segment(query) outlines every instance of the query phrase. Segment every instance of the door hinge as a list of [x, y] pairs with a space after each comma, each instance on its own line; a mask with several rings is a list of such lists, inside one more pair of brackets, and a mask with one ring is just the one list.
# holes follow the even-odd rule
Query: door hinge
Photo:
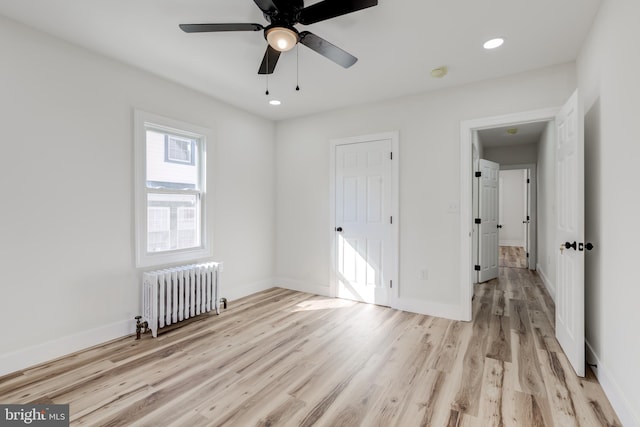
[[391, 279], [390, 282], [390, 288], [393, 288], [393, 283]]
[[390, 159], [393, 160], [393, 152], [390, 152]]
[[474, 221], [475, 224], [481, 224], [482, 222], [481, 218], [475, 218]]
[[475, 265], [474, 268], [475, 271], [481, 271], [481, 266], [479, 265]]
[[530, 180], [528, 177], [527, 179], [527, 184], [531, 183], [530, 182]]
[[482, 172], [480, 171], [476, 171], [475, 173], [475, 177], [480, 177], [482, 176]]
[[528, 259], [530, 255], [527, 251], [526, 256]]
[[390, 224], [393, 224], [393, 218], [394, 217], [390, 216]]

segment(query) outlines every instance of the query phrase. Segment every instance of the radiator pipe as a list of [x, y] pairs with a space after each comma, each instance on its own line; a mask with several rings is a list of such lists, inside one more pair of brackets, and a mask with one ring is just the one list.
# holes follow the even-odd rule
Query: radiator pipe
[[223, 297], [223, 298], [220, 299], [220, 303], [222, 304], [224, 309], [227, 309], [227, 299]]
[[141, 318], [143, 317], [139, 315], [135, 317], [136, 321], [136, 340], [139, 340], [141, 337], [141, 333], [144, 333], [148, 332], [148, 323], [147, 321], [141, 322]]

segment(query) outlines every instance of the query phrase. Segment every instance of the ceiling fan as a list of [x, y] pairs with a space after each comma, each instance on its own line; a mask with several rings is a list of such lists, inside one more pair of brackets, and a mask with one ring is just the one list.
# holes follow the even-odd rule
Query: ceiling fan
[[253, 0], [262, 12], [269, 25], [265, 26], [257, 23], [220, 23], [198, 24], [182, 24], [178, 26], [186, 33], [240, 31], [263, 31], [268, 44], [267, 48], [258, 72], [260, 74], [272, 74], [281, 53], [289, 50], [299, 43], [313, 50], [345, 68], [352, 66], [358, 59], [354, 56], [309, 31], [299, 31], [293, 26], [298, 23], [308, 25], [377, 5], [379, 0], [324, 0], [304, 8], [303, 0]]

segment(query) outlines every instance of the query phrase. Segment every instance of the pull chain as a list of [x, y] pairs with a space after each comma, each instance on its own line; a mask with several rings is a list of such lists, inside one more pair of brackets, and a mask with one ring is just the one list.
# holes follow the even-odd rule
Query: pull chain
[[266, 68], [265, 72], [266, 76], [266, 88], [265, 95], [269, 96], [269, 72], [268, 74], [269, 66], [269, 53], [267, 49], [266, 58]]
[[299, 83], [299, 44], [297, 44], [296, 47], [296, 76], [297, 82], [295, 90], [298, 91], [300, 90]]

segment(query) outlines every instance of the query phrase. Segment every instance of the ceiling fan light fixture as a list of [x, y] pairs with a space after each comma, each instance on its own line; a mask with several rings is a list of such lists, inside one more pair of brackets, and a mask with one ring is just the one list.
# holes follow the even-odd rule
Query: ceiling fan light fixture
[[284, 27], [273, 27], [266, 30], [266, 38], [270, 46], [274, 49], [278, 51], [283, 52], [291, 50], [298, 42], [299, 38], [298, 33], [294, 30], [290, 28]]

